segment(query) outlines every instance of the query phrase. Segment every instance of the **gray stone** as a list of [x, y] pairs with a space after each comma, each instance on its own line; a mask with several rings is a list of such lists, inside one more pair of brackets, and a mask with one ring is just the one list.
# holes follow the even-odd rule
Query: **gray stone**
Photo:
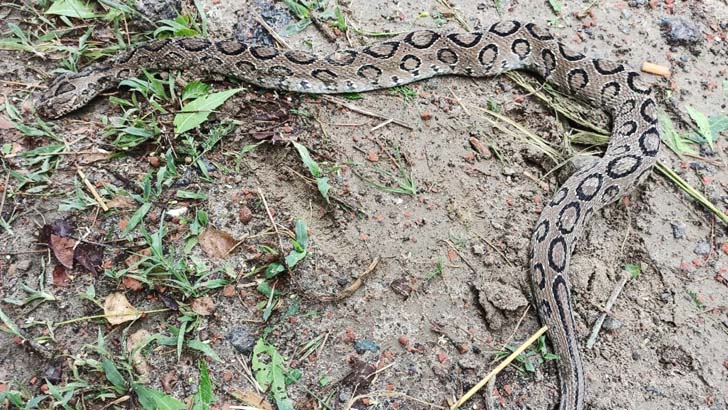
[[695, 254], [705, 256], [703, 255], [707, 255], [711, 252], [711, 248], [710, 244], [704, 241], [699, 241], [696, 245], [693, 251]]
[[256, 343], [256, 339], [250, 331], [250, 330], [244, 327], [240, 327], [235, 329], [234, 329], [228, 334], [227, 339], [233, 346], [237, 351], [243, 354], [249, 354], [252, 352], [253, 348]]
[[699, 42], [702, 40], [701, 29], [697, 24], [683, 17], [666, 17], [661, 19], [660, 24], [663, 28], [663, 34], [670, 45], [681, 45], [694, 44]]
[[680, 222], [671, 223], [671, 224], [673, 236], [675, 239], [684, 239], [686, 236], [686, 227], [684, 223]]

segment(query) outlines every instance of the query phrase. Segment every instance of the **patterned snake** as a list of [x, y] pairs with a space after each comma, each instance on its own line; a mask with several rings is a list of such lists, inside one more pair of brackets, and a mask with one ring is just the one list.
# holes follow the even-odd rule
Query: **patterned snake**
[[413, 32], [395, 39], [356, 49], [343, 49], [322, 57], [303, 51], [281, 51], [273, 47], [249, 45], [238, 41], [215, 41], [195, 37], [159, 40], [142, 45], [108, 60], [91, 64], [78, 73], [60, 74], [52, 83], [38, 103], [38, 112], [45, 117], [56, 118], [82, 107], [103, 91], [117, 87], [120, 81], [140, 73], [141, 69], [192, 69], [207, 74], [220, 74], [237, 78], [261, 87], [305, 93], [338, 93], [359, 92], [396, 86], [440, 75], [487, 77], [518, 69], [533, 71], [568, 94], [607, 111], [612, 116], [613, 132], [606, 152], [602, 158], [571, 176], [543, 209], [531, 240], [530, 270], [535, 301], [542, 322], [549, 327], [548, 335], [559, 358], [560, 409], [582, 410], [585, 398], [585, 382], [571, 303], [568, 272], [571, 255], [578, 239], [593, 213], [624, 195], [647, 175], [654, 164], [660, 146], [655, 103], [650, 90], [641, 80], [639, 74], [621, 64], [601, 59], [593, 59], [571, 51], [546, 31], [533, 24], [506, 21], [493, 24], [487, 31], [465, 33], [443, 33], [427, 30]]

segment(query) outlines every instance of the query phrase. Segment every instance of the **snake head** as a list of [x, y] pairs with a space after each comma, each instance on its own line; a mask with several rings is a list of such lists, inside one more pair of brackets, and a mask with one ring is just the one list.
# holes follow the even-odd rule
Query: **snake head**
[[86, 105], [99, 94], [113, 86], [112, 76], [110, 72], [111, 66], [98, 64], [94, 64], [85, 68], [77, 73], [63, 73], [54, 78], [48, 88], [40, 97], [36, 104], [37, 112], [42, 116], [49, 119], [57, 119]]

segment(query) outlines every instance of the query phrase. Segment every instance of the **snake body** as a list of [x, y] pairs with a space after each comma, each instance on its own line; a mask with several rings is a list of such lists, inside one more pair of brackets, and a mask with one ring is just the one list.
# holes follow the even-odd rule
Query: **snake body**
[[653, 167], [660, 145], [655, 102], [648, 87], [642, 82], [638, 73], [621, 64], [601, 59], [593, 59], [570, 50], [545, 30], [531, 23], [504, 20], [478, 32], [445, 33], [427, 30], [415, 31], [395, 39], [360, 48], [343, 49], [321, 57], [301, 50], [281, 51], [272, 47], [251, 45], [236, 41], [217, 41], [195, 37], [158, 40], [137, 47], [107, 60], [90, 65], [79, 72], [59, 75], [40, 99], [37, 107], [40, 115], [55, 119], [85, 105], [101, 92], [118, 86], [120, 81], [140, 73], [141, 69], [185, 69], [234, 77], [261, 87], [305, 93], [340, 93], [359, 92], [396, 86], [440, 75], [487, 77], [518, 69], [533, 71], [568, 94], [607, 111], [613, 119], [612, 137], [604, 156], [590, 166], [575, 173], [563, 184], [543, 210], [531, 239], [530, 270], [535, 303], [542, 322], [549, 327], [548, 334], [555, 351], [559, 356], [560, 410], [580, 410], [584, 408], [585, 382], [571, 302], [568, 273], [571, 254], [587, 222], [596, 211], [624, 195], [644, 178]]

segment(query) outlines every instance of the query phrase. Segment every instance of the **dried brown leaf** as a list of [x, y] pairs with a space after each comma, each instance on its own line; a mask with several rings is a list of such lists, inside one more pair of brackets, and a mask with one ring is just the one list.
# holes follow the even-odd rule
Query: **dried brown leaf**
[[141, 313], [129, 302], [124, 294], [120, 292], [114, 292], [107, 296], [104, 302], [104, 313], [107, 317], [106, 318], [110, 324], [115, 325], [130, 321], [135, 320], [141, 317]]
[[214, 313], [216, 308], [215, 303], [211, 297], [206, 295], [192, 300], [191, 305], [191, 309], [196, 313], [202, 316], [208, 316]]
[[50, 237], [49, 245], [52, 250], [55, 257], [62, 265], [69, 269], [73, 269], [74, 250], [74, 246], [76, 242], [73, 238], [51, 234]]
[[216, 258], [222, 258], [228, 255], [229, 251], [236, 245], [237, 241], [232, 235], [224, 231], [218, 230], [214, 228], [209, 228], [199, 235], [199, 244], [203, 250], [208, 256]]

